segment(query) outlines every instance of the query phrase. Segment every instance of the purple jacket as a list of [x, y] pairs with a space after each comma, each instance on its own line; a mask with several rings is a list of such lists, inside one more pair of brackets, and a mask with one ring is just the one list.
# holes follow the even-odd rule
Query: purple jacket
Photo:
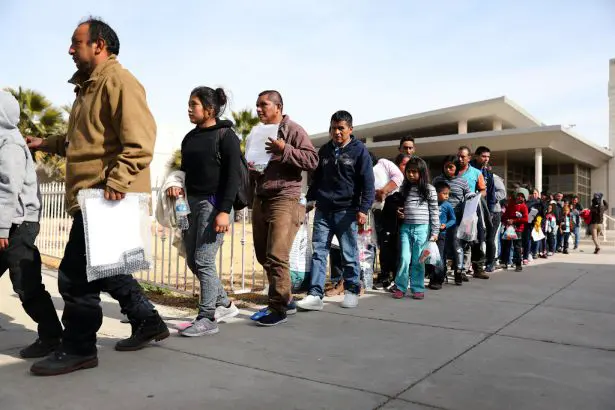
[[312, 171], [318, 167], [318, 155], [306, 131], [298, 124], [291, 120], [288, 115], [284, 115], [278, 131], [278, 139], [284, 140], [286, 144], [282, 155], [274, 155], [262, 174], [258, 175], [255, 179], [257, 196], [269, 198], [274, 197], [288, 197], [300, 199], [302, 183], [302, 171]]

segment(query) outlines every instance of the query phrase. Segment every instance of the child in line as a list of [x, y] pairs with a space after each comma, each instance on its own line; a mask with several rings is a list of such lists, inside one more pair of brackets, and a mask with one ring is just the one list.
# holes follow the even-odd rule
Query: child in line
[[393, 298], [400, 299], [404, 297], [408, 287], [408, 280], [410, 275], [410, 289], [413, 299], [424, 299], [424, 288], [425, 266], [419, 260], [422, 251], [427, 241], [437, 241], [440, 227], [438, 201], [435, 188], [427, 182], [430, 180], [426, 163], [421, 158], [414, 156], [408, 162], [405, 169], [405, 180], [402, 190], [405, 199], [403, 209], [398, 210], [399, 216], [404, 218], [400, 230], [400, 260], [393, 290]]
[[546, 237], [547, 251], [547, 256], [551, 256], [555, 253], [557, 225], [556, 217], [554, 211], [555, 202], [553, 201], [547, 205], [547, 211], [545, 217], [544, 228], [544, 232]]
[[573, 217], [571, 213], [569, 205], [565, 205], [563, 208], [562, 216], [559, 222], [559, 231], [563, 239], [563, 254], [568, 254], [569, 241], [571, 232], [573, 232], [574, 228], [574, 222]]
[[441, 258], [442, 266], [436, 267], [433, 265], [427, 265], [425, 270], [429, 273], [430, 281], [428, 287], [433, 290], [438, 290], [442, 288], [446, 273], [446, 263], [447, 259], [445, 247], [446, 238], [450, 229], [456, 224], [455, 212], [452, 206], [448, 201], [450, 192], [450, 186], [445, 180], [439, 180], [435, 185], [438, 198], [440, 226], [440, 230], [437, 241], [437, 244]]
[[504, 238], [503, 243], [503, 260], [505, 261], [502, 266], [503, 270], [508, 268], [507, 262], [509, 258], [511, 247], [514, 247], [513, 257], [513, 261], [516, 266], [515, 271], [522, 271], [522, 237], [525, 226], [528, 222], [528, 209], [525, 203], [529, 196], [529, 191], [524, 188], [517, 188], [513, 197], [512, 196], [503, 216], [503, 223], [508, 227], [513, 226], [517, 235], [517, 239], [508, 239]]

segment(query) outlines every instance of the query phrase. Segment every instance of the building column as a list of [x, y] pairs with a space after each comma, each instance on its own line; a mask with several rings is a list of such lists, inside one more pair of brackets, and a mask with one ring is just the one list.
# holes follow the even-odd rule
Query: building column
[[462, 120], [458, 122], [458, 134], [467, 134], [468, 130], [468, 124], [467, 120]]
[[534, 187], [540, 192], [542, 192], [542, 186], [543, 172], [542, 166], [543, 168], [543, 161], [542, 148], [535, 148], [535, 178]]
[[373, 137], [366, 137], [365, 142], [366, 145], [371, 146], [372, 143], [373, 145]]
[[504, 173], [503, 177], [504, 181], [504, 184], [508, 194], [508, 160], [507, 151], [505, 151], [504, 154]]
[[494, 118], [493, 121], [493, 129], [494, 131], [498, 131], [502, 130], [502, 120], [498, 118]]

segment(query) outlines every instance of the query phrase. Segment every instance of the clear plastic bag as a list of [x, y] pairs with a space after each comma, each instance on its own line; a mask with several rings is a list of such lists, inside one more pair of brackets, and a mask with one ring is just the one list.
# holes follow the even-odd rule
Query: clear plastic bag
[[108, 201], [104, 199], [104, 191], [100, 189], [86, 189], [80, 191], [78, 195], [79, 204], [82, 211], [86, 250], [86, 273], [88, 282], [100, 279], [124, 274], [128, 275], [140, 271], [150, 269], [152, 256], [151, 247], [152, 242], [151, 219], [149, 211], [150, 195], [146, 193], [128, 193], [125, 198], [120, 201]]
[[505, 230], [502, 236], [502, 239], [507, 240], [514, 240], [518, 239], [518, 235], [513, 225], [509, 225]]
[[442, 267], [442, 261], [438, 246], [436, 242], [432, 241], [428, 241], [424, 246], [419, 259], [419, 262], [423, 263], [426, 265], [432, 265], [436, 267]]
[[364, 289], [372, 289], [373, 285], [373, 277], [376, 252], [376, 247], [373, 238], [371, 229], [359, 231], [358, 242], [361, 280], [363, 281]]
[[473, 242], [477, 239], [478, 231], [478, 216], [474, 215], [473, 217], [469, 218], [462, 219], [457, 231], [457, 238], [463, 241], [469, 242]]
[[312, 258], [312, 248], [308, 233], [307, 223], [306, 221], [299, 229], [292, 244], [289, 261], [289, 265], [291, 278], [291, 283], [293, 291], [298, 292], [304, 289], [306, 285], [305, 280], [308, 277], [311, 270]]

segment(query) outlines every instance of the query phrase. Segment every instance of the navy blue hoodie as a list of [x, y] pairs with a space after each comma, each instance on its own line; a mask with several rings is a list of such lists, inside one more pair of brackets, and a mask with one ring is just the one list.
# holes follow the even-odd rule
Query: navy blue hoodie
[[352, 135], [350, 141], [344, 148], [339, 148], [331, 141], [320, 148], [319, 153], [319, 164], [312, 177], [312, 181], [307, 194], [307, 201], [316, 201], [316, 207], [324, 212], [341, 210], [350, 208], [367, 214], [374, 200], [375, 194], [373, 169], [371, 158], [365, 145]]

